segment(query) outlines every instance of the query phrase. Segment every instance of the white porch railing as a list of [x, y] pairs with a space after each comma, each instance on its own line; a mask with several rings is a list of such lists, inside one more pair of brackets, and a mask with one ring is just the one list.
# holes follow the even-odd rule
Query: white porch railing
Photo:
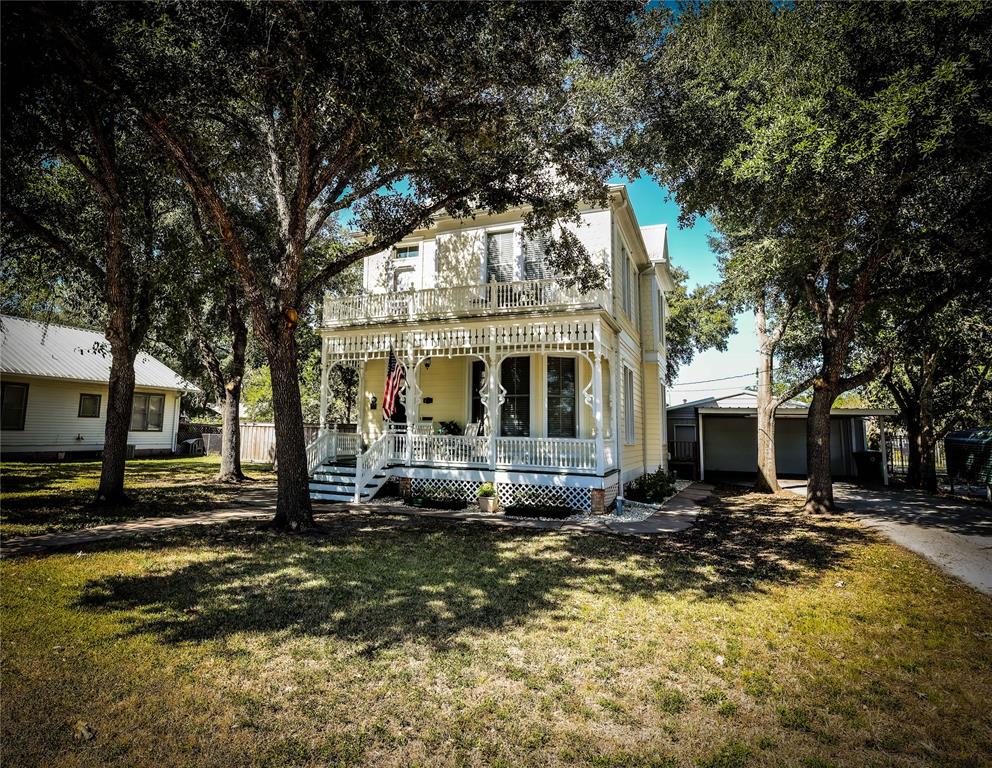
[[358, 455], [356, 459], [355, 486], [354, 502], [361, 502], [361, 494], [369, 480], [389, 463], [392, 456], [394, 437], [391, 433], [384, 433], [370, 445], [366, 451]]
[[503, 437], [496, 440], [496, 464], [500, 467], [526, 467], [591, 470], [596, 468], [596, 441], [591, 439], [561, 439], [553, 438]]
[[330, 431], [323, 431], [309, 444], [306, 447], [307, 467], [308, 475], [313, 473], [315, 469], [321, 465], [326, 459], [332, 456], [333, 446], [334, 440], [337, 436], [336, 432]]
[[424, 463], [455, 466], [487, 466], [489, 462], [489, 437], [451, 436], [419, 436], [412, 436], [413, 443], [412, 462], [417, 463]]
[[499, 314], [534, 309], [557, 309], [589, 306], [609, 308], [608, 293], [604, 290], [596, 290], [584, 293], [573, 287], [563, 287], [553, 279], [481, 284], [463, 286], [339, 297], [326, 296], [324, 302], [323, 327], [337, 327], [362, 324], [372, 321], [399, 321]]

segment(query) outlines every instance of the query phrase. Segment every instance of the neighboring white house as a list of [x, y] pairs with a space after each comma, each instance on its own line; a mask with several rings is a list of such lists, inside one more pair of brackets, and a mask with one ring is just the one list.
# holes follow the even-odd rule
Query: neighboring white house
[[[668, 432], [672, 468], [682, 476], [691, 479], [753, 475], [757, 473], [757, 395], [749, 390], [668, 406]], [[836, 477], [856, 477], [858, 473], [854, 454], [867, 448], [866, 419], [896, 415], [894, 410], [883, 408], [833, 408], [831, 412], [831, 469]], [[807, 404], [792, 399], [779, 407], [776, 413], [775, 434], [777, 472], [782, 476], [802, 476], [806, 474], [806, 434]]]
[[[5, 457], [56, 458], [73, 455], [95, 455], [103, 449], [110, 364], [109, 344], [100, 332], [0, 315], [0, 386], [2, 390], [2, 429], [0, 433], [0, 452]], [[128, 443], [136, 454], [167, 454], [175, 451], [181, 393], [198, 389], [155, 358], [139, 352], [135, 361], [136, 385]]]
[[[585, 293], [560, 285], [546, 269], [544, 243], [523, 238], [523, 210], [462, 220], [443, 215], [387, 250], [364, 260], [364, 293], [348, 297], [326, 297], [324, 305], [322, 412], [326, 414], [328, 366], [338, 363], [358, 363], [361, 373], [357, 435], [338, 435], [327, 430], [308, 448], [315, 498], [339, 499], [368, 498], [390, 475], [411, 491], [432, 488], [473, 498], [481, 482], [494, 482], [504, 505], [522, 497], [584, 509], [602, 509], [615, 499], [621, 485], [666, 464], [664, 375], [666, 292], [672, 289], [665, 226], [639, 227], [624, 185], [613, 185], [606, 207], [584, 207], [579, 225], [567, 224], [607, 273], [606, 288]], [[405, 406], [392, 420], [383, 420], [382, 399], [390, 351], [406, 367]], [[357, 456], [353, 470], [337, 459], [349, 453]]]

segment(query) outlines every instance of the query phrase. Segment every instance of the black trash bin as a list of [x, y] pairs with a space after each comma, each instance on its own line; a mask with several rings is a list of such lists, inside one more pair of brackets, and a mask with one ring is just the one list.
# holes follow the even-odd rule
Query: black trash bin
[[856, 466], [858, 478], [861, 482], [875, 483], [880, 483], [883, 481], [882, 468], [882, 455], [880, 451], [868, 450], [863, 451], [856, 451], [852, 453]]

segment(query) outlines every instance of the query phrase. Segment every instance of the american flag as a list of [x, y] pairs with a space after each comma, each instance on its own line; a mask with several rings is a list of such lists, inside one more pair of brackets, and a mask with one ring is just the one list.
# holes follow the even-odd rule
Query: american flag
[[397, 359], [392, 349], [390, 348], [383, 399], [383, 415], [390, 420], [397, 409], [398, 396], [405, 378], [405, 368]]

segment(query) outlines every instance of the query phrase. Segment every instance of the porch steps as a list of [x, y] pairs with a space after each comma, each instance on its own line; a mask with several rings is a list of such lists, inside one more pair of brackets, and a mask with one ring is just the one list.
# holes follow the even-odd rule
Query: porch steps
[[[350, 463], [342, 462], [325, 462], [312, 473], [309, 484], [310, 499], [336, 502], [354, 502], [356, 471], [353, 459]], [[368, 501], [375, 495], [388, 478], [389, 474], [385, 471], [381, 471], [368, 480], [361, 492], [361, 501]]]

